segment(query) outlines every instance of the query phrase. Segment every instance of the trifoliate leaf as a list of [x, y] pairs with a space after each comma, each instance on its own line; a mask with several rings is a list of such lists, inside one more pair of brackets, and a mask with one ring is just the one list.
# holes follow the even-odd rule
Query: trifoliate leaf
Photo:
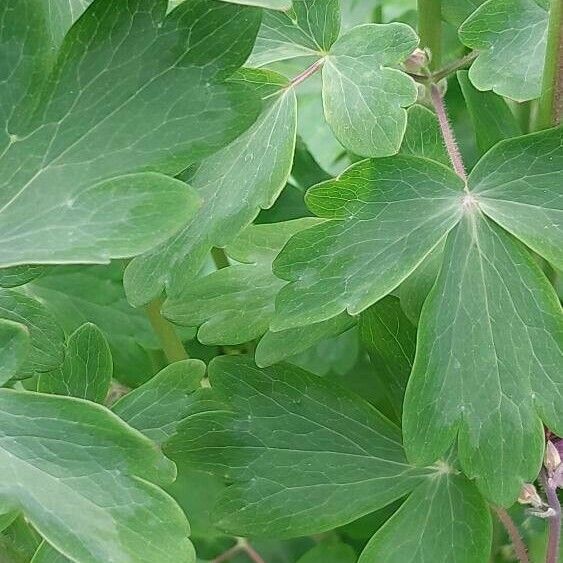
[[521, 135], [521, 131], [517, 121], [504, 100], [499, 96], [491, 91], [481, 92], [474, 87], [469, 80], [467, 71], [458, 71], [457, 76], [474, 128], [476, 140], [482, 154], [500, 141]]
[[328, 541], [321, 543], [310, 550], [299, 559], [297, 563], [356, 563], [357, 559], [356, 553], [351, 546], [341, 542], [333, 541]]
[[520, 102], [540, 97], [547, 35], [548, 12], [535, 0], [488, 0], [477, 9], [459, 28], [459, 37], [466, 46], [479, 51], [479, 55], [469, 70], [469, 78], [478, 90], [492, 90], [499, 95], [508, 97]]
[[342, 314], [328, 320], [302, 327], [293, 328], [277, 332], [269, 331], [262, 337], [256, 348], [255, 359], [258, 366], [265, 367], [275, 364], [303, 352], [324, 339], [334, 337], [345, 332], [355, 324], [355, 319], [346, 313]]
[[325, 54], [337, 38], [340, 30], [340, 13], [339, 0], [293, 0], [293, 9], [286, 13], [272, 12], [265, 12], [252, 54], [247, 64], [252, 67], [261, 67], [278, 61], [301, 57], [320, 57]]
[[282, 223], [248, 226], [227, 250], [227, 254], [240, 261], [251, 262], [247, 264], [232, 265], [200, 278], [185, 291], [174, 298], [168, 298], [162, 309], [163, 315], [175, 323], [186, 326], [199, 327], [198, 338], [205, 345], [233, 345], [248, 342], [263, 335], [268, 329], [275, 310], [275, 298], [279, 291], [286, 283], [275, 276], [272, 271], [272, 262], [281, 249], [292, 235], [322, 221], [316, 218], [305, 218]]
[[15, 290], [0, 289], [0, 318], [24, 325], [29, 333], [29, 349], [24, 361], [18, 368], [17, 374], [18, 378], [30, 377], [37, 373], [50, 371], [56, 368], [63, 362], [64, 346], [64, 334], [61, 328], [53, 316], [41, 302]]
[[4, 501], [20, 508], [34, 528], [58, 551], [72, 560], [95, 563], [100, 561], [195, 562], [195, 555], [187, 537], [189, 529], [185, 516], [173, 500], [154, 484], [170, 482], [175, 476], [175, 466], [161, 454], [150, 441], [121, 421], [104, 408], [84, 400], [3, 389], [0, 393], [0, 409], [2, 444], [0, 451], [0, 465], [4, 478], [0, 486], [0, 493]]
[[206, 369], [205, 365], [201, 360], [190, 359], [176, 362], [166, 367], [144, 384], [125, 395], [112, 406], [112, 411], [131, 426], [138, 430], [155, 442], [159, 444], [174, 434], [177, 425], [184, 418], [189, 407], [193, 403], [192, 393], [199, 388]]
[[417, 104], [410, 107], [407, 111], [407, 126], [400, 152], [406, 154], [422, 157], [438, 162], [447, 166], [451, 166], [450, 161], [443, 140], [436, 114], [423, 106]]
[[212, 246], [223, 247], [229, 243], [257, 216], [260, 209], [271, 206], [285, 185], [291, 170], [296, 134], [296, 99], [293, 89], [289, 88], [284, 90], [270, 102], [254, 125], [227, 147], [203, 162], [190, 179], [190, 184], [197, 189], [203, 201], [199, 211], [183, 230], [156, 250], [132, 261], [126, 270], [125, 285], [128, 298], [133, 305], [138, 306], [146, 303], [166, 289], [168, 295], [174, 297], [187, 287], [199, 271]]
[[544, 435], [541, 420], [556, 433], [563, 432], [563, 383], [561, 376], [563, 326], [560, 307], [554, 290], [522, 244], [481, 214], [476, 207], [470, 206], [462, 221], [448, 236], [441, 273], [423, 308], [415, 363], [407, 389], [403, 417], [405, 443], [410, 459], [422, 464], [430, 463], [439, 457], [458, 435], [459, 457], [465, 474], [475, 479], [486, 497], [498, 505], [510, 505], [515, 501], [523, 483], [533, 481], [537, 475], [543, 454]]
[[352, 315], [357, 314], [390, 292], [414, 270], [458, 221], [460, 217], [463, 182], [454, 173], [438, 163], [415, 157], [402, 155], [389, 158], [362, 162], [351, 167], [338, 179], [321, 184], [308, 191], [307, 203], [316, 214], [332, 220], [297, 234], [291, 239], [274, 263], [275, 274], [292, 282], [281, 290], [276, 303], [277, 312], [271, 328], [281, 330], [326, 320], [347, 310]]
[[400, 421], [405, 390], [414, 359], [416, 344], [416, 330], [401, 308], [399, 299], [393, 296], [387, 296], [363, 312], [360, 316], [359, 328], [362, 341], [370, 356], [374, 371], [381, 380], [398, 421]]
[[48, 270], [44, 266], [38, 265], [21, 265], [12, 267], [0, 269], [0, 287], [12, 288], [24, 285], [44, 274]]
[[492, 524], [488, 507], [474, 485], [463, 476], [451, 473], [444, 473], [419, 486], [399, 509], [377, 532], [366, 546], [359, 559], [359, 563], [402, 563], [409, 561], [420, 563], [484, 563], [489, 560], [492, 537]]
[[122, 284], [122, 266], [116, 262], [108, 266], [81, 266], [58, 267], [29, 286], [32, 293], [44, 302], [66, 332], [70, 334], [83, 324], [89, 322], [96, 324], [108, 339], [114, 364], [114, 376], [122, 382], [134, 387], [147, 380], [154, 372], [146, 349], [158, 349], [159, 345], [144, 311], [133, 309], [126, 301]]
[[201, 402], [178, 428], [178, 433], [164, 447], [173, 458], [192, 467], [215, 472], [233, 483], [220, 498], [216, 510], [218, 527], [238, 535], [268, 535], [280, 538], [305, 535], [329, 530], [385, 505], [409, 491], [434, 469], [414, 469], [405, 462], [398, 429], [361, 398], [335, 385], [293, 366], [279, 365], [262, 370], [258, 369], [250, 359], [232, 356], [213, 359], [209, 367], [212, 389], [201, 391]]
[[95, 402], [102, 403], [107, 396], [113, 372], [113, 366], [110, 348], [104, 335], [97, 326], [91, 323], [86, 323], [69, 336], [64, 361], [61, 367], [55, 371], [40, 375], [37, 388], [40, 392], [69, 396], [86, 399]]
[[401, 71], [390, 67], [400, 64], [417, 47], [418, 39], [414, 31], [407, 25], [400, 23], [383, 24], [368, 24], [356, 27], [341, 36], [331, 48], [326, 58], [323, 69], [323, 100], [326, 119], [338, 139], [348, 149], [359, 156], [372, 157], [390, 156], [398, 152], [405, 132], [407, 117], [404, 107], [412, 105], [417, 100], [417, 89], [414, 80]]
[[26, 325], [6, 319], [0, 319], [0, 386], [3, 385], [12, 378], [15, 377], [22, 367], [29, 351], [29, 331]]
[[470, 175], [470, 184], [472, 191], [478, 198], [481, 209], [494, 220], [560, 269], [563, 269], [563, 191], [561, 187], [563, 183], [563, 128], [560, 127], [501, 142], [491, 149], [479, 162]]
[[104, 262], [113, 257], [132, 256], [153, 247], [175, 233], [195, 211], [195, 193], [182, 182], [166, 176], [175, 174], [228, 143], [252, 123], [258, 112], [258, 100], [245, 85], [224, 82], [225, 78], [244, 62], [251, 48], [261, 15], [254, 9], [203, 0], [184, 3], [165, 18], [165, 0], [132, 0], [126, 3], [107, 0], [95, 0], [68, 33], [56, 58], [53, 53], [47, 16], [49, 5], [41, 0], [7, 0], [0, 9], [0, 40], [5, 47], [0, 73], [10, 78], [0, 81], [0, 120], [2, 124], [0, 170], [0, 265], [64, 262]]

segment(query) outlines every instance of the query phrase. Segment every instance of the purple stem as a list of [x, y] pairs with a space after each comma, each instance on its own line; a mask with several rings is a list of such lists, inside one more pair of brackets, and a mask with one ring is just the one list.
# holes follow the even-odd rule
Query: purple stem
[[324, 59], [319, 59], [309, 67], [301, 73], [293, 78], [289, 84], [294, 87], [299, 84], [303, 82], [307, 79], [313, 75], [319, 70], [321, 69], [324, 64]]
[[506, 530], [514, 547], [517, 558], [520, 563], [530, 563], [526, 547], [521, 537], [518, 529], [514, 522], [508, 513], [504, 508], [497, 507], [493, 507], [493, 509]]
[[559, 554], [560, 537], [561, 529], [561, 507], [557, 493], [557, 486], [548, 475], [544, 467], [540, 474], [540, 479], [546, 494], [549, 507], [556, 513], [549, 518], [548, 547], [547, 545], [546, 563], [557, 563]]
[[467, 176], [463, 162], [453, 131], [449, 122], [443, 98], [438, 86], [432, 83], [431, 88], [431, 97], [438, 119], [441, 131], [450, 160], [456, 173], [466, 182]]

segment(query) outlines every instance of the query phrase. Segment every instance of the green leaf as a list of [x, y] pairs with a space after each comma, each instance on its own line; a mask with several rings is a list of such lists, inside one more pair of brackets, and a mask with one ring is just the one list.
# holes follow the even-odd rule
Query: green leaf
[[291, 239], [274, 263], [274, 272], [280, 277], [292, 282], [281, 290], [276, 303], [277, 311], [271, 329], [280, 330], [326, 320], [347, 310], [352, 315], [357, 314], [387, 294], [404, 280], [424, 259], [458, 221], [460, 214], [463, 182], [454, 173], [438, 163], [415, 157], [402, 155], [389, 158], [362, 162], [351, 167], [338, 179], [320, 184], [308, 191], [307, 203], [316, 214], [332, 220], [297, 234]]
[[124, 396], [112, 406], [112, 411], [131, 426], [137, 429], [159, 445], [174, 434], [177, 425], [185, 416], [188, 409], [193, 402], [192, 395], [200, 386], [201, 381], [205, 374], [206, 366], [201, 360], [190, 359], [173, 363], [162, 370], [147, 382]]
[[345, 332], [355, 324], [355, 319], [347, 314], [343, 313], [335, 317], [307, 326], [288, 329], [277, 332], [269, 331], [262, 337], [256, 348], [255, 357], [256, 364], [260, 367], [266, 367], [280, 362], [303, 352], [325, 339], [337, 336]]
[[48, 4], [40, 0], [7, 0], [0, 9], [0, 42], [6, 45], [0, 74], [11, 77], [0, 86], [0, 119], [2, 123], [0, 169], [0, 265], [64, 262], [107, 262], [109, 258], [131, 256], [147, 250], [173, 235], [195, 211], [195, 192], [181, 181], [169, 177], [230, 142], [253, 122], [258, 112], [257, 100], [246, 86], [223, 80], [247, 59], [260, 21], [259, 10], [203, 0], [183, 4], [164, 18], [166, 2], [159, 0], [132, 0], [126, 3], [96, 0], [69, 31], [56, 58], [49, 37]]
[[55, 369], [63, 362], [64, 344], [64, 333], [53, 316], [41, 302], [15, 290], [5, 289], [0, 289], [0, 318], [20, 324], [25, 326], [29, 335], [29, 351], [22, 365], [20, 365], [16, 375], [20, 378], [31, 377], [37, 372], [46, 372]]
[[49, 26], [50, 39], [54, 49], [59, 48], [68, 30], [72, 25], [82, 14], [92, 2], [92, 0], [65, 0], [61, 2], [60, 0], [46, 0], [48, 7], [47, 15]]
[[516, 119], [503, 99], [492, 92], [481, 92], [474, 87], [469, 80], [467, 71], [458, 71], [457, 78], [462, 90], [473, 125], [478, 147], [483, 154], [499, 141], [521, 135], [521, 131]]
[[451, 473], [444, 473], [418, 487], [401, 507], [373, 537], [362, 552], [359, 563], [402, 563], [409, 561], [420, 563], [483, 563], [489, 560], [492, 537], [492, 524], [488, 507], [474, 485], [463, 476]]
[[456, 28], [460, 26], [485, 0], [449, 0], [442, 4], [442, 16], [444, 20]]
[[356, 553], [352, 547], [341, 542], [331, 541], [326, 541], [317, 545], [300, 558], [297, 563], [356, 563], [357, 559]]
[[320, 3], [316, 0], [293, 0], [293, 9], [286, 13], [272, 12], [265, 12], [252, 54], [247, 64], [252, 67], [260, 67], [268, 65], [274, 62], [300, 57], [323, 56], [338, 37], [340, 30], [340, 13], [339, 0], [324, 0]]
[[475, 479], [486, 497], [496, 504], [508, 506], [515, 501], [524, 482], [532, 482], [537, 476], [543, 454], [544, 434], [541, 422], [558, 434], [562, 432], [563, 381], [561, 375], [563, 325], [560, 306], [552, 287], [523, 245], [471, 206], [455, 230], [448, 236], [441, 273], [424, 306], [420, 323], [417, 352], [405, 399], [403, 426], [406, 448], [411, 460], [421, 464], [431, 463], [444, 452], [458, 435], [459, 457], [465, 474]]
[[227, 253], [237, 260], [252, 263], [235, 265], [221, 269], [199, 279], [185, 291], [176, 297], [167, 299], [162, 309], [163, 315], [175, 323], [186, 326], [199, 327], [198, 334], [199, 341], [207, 345], [234, 345], [252, 341], [267, 332], [275, 310], [275, 298], [279, 291], [286, 283], [275, 276], [272, 271], [272, 261], [293, 234], [319, 223], [319, 218], [304, 218], [283, 223], [252, 225], [245, 229], [231, 247], [227, 247]]
[[71, 563], [71, 560], [66, 557], [60, 553], [54, 548], [50, 545], [47, 542], [43, 541], [35, 553], [30, 563]]
[[387, 296], [363, 312], [360, 316], [359, 326], [361, 338], [370, 356], [372, 364], [377, 375], [382, 381], [385, 390], [396, 415], [396, 419], [400, 422], [403, 400], [406, 386], [412, 367], [416, 346], [416, 329], [403, 312], [398, 298], [391, 296]]
[[71, 334], [68, 340], [64, 361], [61, 367], [55, 371], [40, 375], [37, 388], [41, 392], [81, 398], [100, 403], [104, 401], [108, 393], [113, 371], [113, 366], [110, 348], [104, 335], [96, 325], [87, 322]]
[[398, 152], [406, 129], [407, 117], [404, 107], [412, 105], [417, 100], [417, 88], [412, 78], [397, 69], [389, 68], [405, 60], [418, 44], [418, 38], [410, 27], [401, 23], [384, 24], [368, 24], [356, 27], [339, 38], [328, 53], [323, 69], [323, 100], [326, 119], [339, 141], [348, 149], [361, 156], [370, 157], [390, 156]]
[[152, 483], [169, 483], [175, 476], [175, 466], [161, 454], [150, 441], [118, 419], [103, 407], [78, 399], [2, 389], [0, 393], [0, 409], [2, 444], [0, 451], [0, 467], [4, 476], [0, 486], [0, 494], [5, 502], [19, 507], [36, 530], [61, 553], [72, 560], [95, 563], [99, 561], [146, 561], [195, 562], [195, 555], [187, 537], [189, 530], [185, 516], [171, 498]]
[[23, 365], [29, 351], [29, 338], [30, 334], [26, 325], [6, 319], [0, 319], [0, 386], [5, 384], [9, 380], [17, 375]]
[[469, 78], [478, 90], [492, 90], [497, 94], [521, 101], [537, 98], [540, 94], [546, 45], [548, 12], [534, 0], [488, 0], [477, 9], [459, 28], [459, 37], [466, 46], [479, 51], [479, 55], [469, 70]]
[[479, 205], [485, 213], [535, 251], [550, 261], [559, 269], [563, 269], [563, 192], [561, 188], [563, 181], [563, 128], [560, 127], [501, 142], [494, 147], [481, 159], [472, 172], [469, 180], [472, 191], [479, 200]]
[[408, 154], [421, 157], [438, 162], [450, 168], [451, 164], [442, 137], [436, 114], [422, 105], [417, 104], [410, 107], [407, 111], [407, 127], [400, 150], [401, 154]]
[[8, 268], [0, 269], [0, 287], [12, 288], [24, 285], [44, 274], [47, 269], [43, 266], [39, 265], [21, 265]]
[[262, 7], [268, 9], [285, 11], [290, 9], [292, 5], [292, 0], [221, 0], [228, 2], [244, 5]]
[[190, 179], [190, 184], [196, 188], [204, 203], [195, 217], [174, 237], [151, 253], [134, 259], [127, 268], [124, 281], [129, 301], [136, 306], [145, 304], [166, 289], [168, 296], [176, 297], [187, 287], [199, 271], [212, 246], [223, 247], [230, 243], [258, 214], [259, 210], [271, 206], [285, 185], [291, 170], [296, 134], [296, 99], [293, 89], [289, 88], [282, 91], [276, 99], [272, 100], [252, 127], [227, 147], [203, 162]]
[[126, 384], [135, 387], [150, 377], [154, 372], [146, 349], [158, 349], [159, 345], [146, 316], [143, 311], [133, 309], [126, 301], [122, 285], [122, 266], [116, 262], [108, 266], [58, 267], [29, 286], [32, 293], [47, 304], [49, 309], [66, 332], [70, 334], [83, 324], [89, 322], [96, 324], [105, 335], [110, 346], [114, 367], [114, 377]]
[[362, 399], [330, 382], [289, 365], [281, 365], [259, 370], [249, 358], [231, 356], [213, 359], [209, 367], [212, 389], [201, 392], [201, 402], [178, 428], [178, 432], [164, 447], [172, 458], [195, 468], [215, 472], [233, 482], [216, 506], [217, 526], [237, 535], [266, 535], [284, 538], [321, 532], [343, 524], [401, 497], [434, 470], [411, 468], [405, 461], [398, 429]]

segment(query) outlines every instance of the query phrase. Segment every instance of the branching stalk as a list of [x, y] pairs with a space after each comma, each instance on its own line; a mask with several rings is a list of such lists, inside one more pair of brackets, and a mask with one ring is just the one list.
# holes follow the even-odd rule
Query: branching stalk
[[432, 73], [432, 80], [436, 83], [453, 73], [468, 66], [476, 59], [478, 55], [478, 51], [472, 51], [463, 57], [457, 60], [450, 63]]
[[553, 510], [554, 514], [548, 518], [549, 523], [548, 540], [546, 559], [546, 563], [557, 563], [559, 555], [561, 526], [561, 507], [557, 493], [557, 486], [549, 477], [544, 467], [540, 474], [540, 480], [545, 491], [549, 507]]
[[550, 5], [547, 43], [542, 85], [542, 91], [538, 106], [536, 129], [541, 130], [560, 124], [563, 98], [563, 2], [559, 0], [551, 0]]
[[431, 97], [438, 119], [443, 139], [452, 165], [456, 173], [466, 182], [467, 176], [461, 154], [458, 147], [453, 130], [450, 124], [447, 114], [442, 94], [438, 86], [433, 83], [430, 88], [431, 92]]
[[300, 84], [312, 76], [321, 69], [324, 64], [324, 59], [319, 59], [301, 73], [293, 78], [290, 82], [290, 86], [294, 87]]
[[520, 563], [530, 563], [526, 546], [523, 541], [516, 525], [508, 513], [504, 508], [494, 507], [493, 509], [501, 523], [502, 523], [507, 532], [514, 547], [517, 558]]
[[172, 363], [183, 360], [190, 358], [189, 357], [180, 338], [176, 332], [174, 326], [161, 315], [162, 299], [158, 298], [149, 303], [146, 307], [146, 313], [153, 329], [159, 339], [168, 362]]
[[232, 547], [214, 559], [212, 563], [225, 563], [233, 558], [240, 553], [243, 552], [248, 556], [253, 563], [265, 563], [263, 559], [245, 538], [238, 538], [237, 544]]

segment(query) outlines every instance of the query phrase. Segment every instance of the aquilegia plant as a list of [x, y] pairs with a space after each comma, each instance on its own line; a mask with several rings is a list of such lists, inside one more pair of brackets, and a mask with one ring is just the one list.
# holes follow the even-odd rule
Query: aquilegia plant
[[1, 563], [193, 563], [201, 561], [245, 563], [559, 563], [563, 472], [563, 325], [561, 309], [563, 258], [563, 2], [557, 0], [341, 0], [0, 0], [0, 545]]

